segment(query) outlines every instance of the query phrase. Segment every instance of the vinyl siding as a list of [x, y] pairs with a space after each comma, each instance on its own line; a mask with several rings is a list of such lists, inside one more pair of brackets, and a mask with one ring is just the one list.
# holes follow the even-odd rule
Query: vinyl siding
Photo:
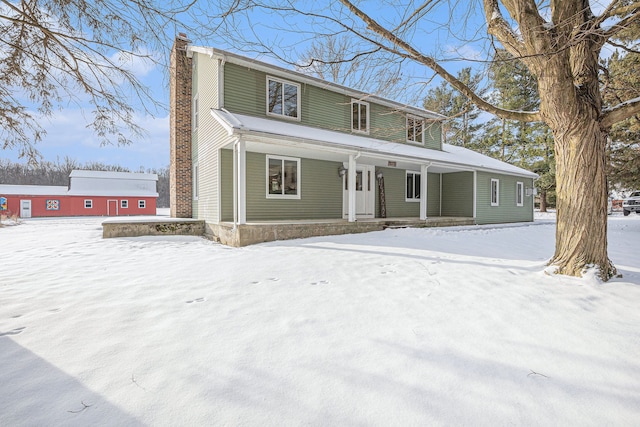
[[[516, 183], [521, 181], [524, 185], [524, 189], [533, 187], [533, 180], [530, 178], [525, 178], [485, 172], [477, 172], [477, 206], [476, 208], [477, 216], [476, 220], [478, 224], [484, 224], [533, 221], [533, 197], [524, 195], [523, 202], [523, 206], [516, 206]], [[491, 179], [499, 179], [499, 206], [491, 206], [490, 197]]]
[[428, 173], [427, 190], [428, 194], [427, 195], [427, 217], [436, 216], [440, 216], [440, 183], [441, 175], [436, 173]]
[[[336, 219], [341, 218], [342, 210], [342, 181], [337, 172], [342, 163], [301, 158], [300, 173], [300, 199], [274, 199], [266, 197], [266, 154], [246, 152], [247, 174], [247, 221], [256, 221], [310, 219]], [[222, 207], [222, 221], [233, 221], [233, 154], [231, 150], [221, 150], [221, 174], [223, 182]]]
[[473, 217], [473, 172], [456, 172], [442, 174], [442, 216], [467, 217]]
[[233, 221], [233, 151], [229, 149], [221, 149], [219, 153], [220, 159], [219, 168], [220, 166], [220, 177], [221, 183], [220, 187], [221, 191], [220, 197], [221, 209], [220, 207], [221, 215], [221, 221]]
[[[220, 211], [218, 191], [219, 164], [218, 155], [218, 147], [229, 142], [229, 138], [226, 132], [213, 117], [209, 114], [209, 110], [218, 106], [219, 99], [218, 94], [218, 60], [202, 54], [195, 54], [193, 59], [197, 65], [196, 72], [193, 77], [193, 94], [198, 96], [199, 113], [198, 128], [193, 132], [192, 157], [193, 162], [198, 164], [199, 178], [198, 200], [193, 202], [193, 217], [211, 222], [218, 222], [220, 218], [219, 211]], [[206, 137], [206, 143], [200, 140]]]
[[[385, 187], [386, 213], [388, 218], [395, 217], [419, 217], [420, 209], [420, 202], [406, 202], [406, 172], [404, 169], [386, 168], [379, 168], [382, 172], [384, 177]], [[376, 195], [376, 216], [379, 216], [380, 208], [378, 195]]]
[[[297, 121], [266, 115], [266, 85], [267, 73], [251, 69], [227, 62], [224, 67], [224, 107], [231, 112], [298, 123], [308, 126], [343, 132], [351, 133], [351, 105], [352, 97], [318, 87], [306, 84], [300, 84], [301, 105], [300, 120]], [[369, 103], [370, 133], [364, 136], [396, 142], [406, 143], [406, 118], [404, 114], [374, 103]], [[425, 147], [441, 150], [440, 129], [440, 123], [426, 122], [429, 129], [425, 130]]]

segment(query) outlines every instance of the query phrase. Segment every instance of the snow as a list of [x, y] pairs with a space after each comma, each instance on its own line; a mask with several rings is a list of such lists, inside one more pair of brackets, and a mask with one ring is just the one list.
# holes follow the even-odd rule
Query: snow
[[631, 242], [640, 240], [640, 215], [609, 217], [609, 255], [624, 276], [603, 284], [591, 277], [580, 279], [545, 274], [545, 261], [553, 254], [554, 214], [538, 215], [534, 224], [428, 229], [390, 229], [379, 232], [275, 242], [233, 249], [196, 237], [149, 237], [102, 239], [101, 218], [23, 219], [19, 225], [0, 227], [3, 250], [0, 275], [0, 425], [96, 425], [373, 425], [637, 425], [640, 415], [640, 260]]
[[66, 194], [68, 190], [67, 186], [52, 186], [30, 185], [20, 185], [0, 184], [0, 195], [33, 195], [31, 196], [40, 195], [62, 195]]
[[397, 143], [335, 131], [314, 128], [302, 125], [239, 114], [233, 114], [225, 110], [210, 109], [211, 114], [231, 136], [235, 132], [245, 132], [271, 135], [277, 137], [293, 138], [300, 142], [312, 141], [317, 144], [329, 146], [335, 149], [355, 150], [387, 156], [397, 156], [410, 159], [414, 161], [429, 162], [442, 165], [492, 171], [511, 174], [533, 178], [538, 178], [537, 174], [529, 171], [462, 147], [446, 144], [442, 144], [442, 150], [425, 149], [424, 147]]
[[106, 171], [84, 170], [73, 170], [70, 174], [70, 178], [94, 178], [114, 180], [115, 179], [134, 180], [155, 181], [159, 180], [157, 174], [134, 172]]

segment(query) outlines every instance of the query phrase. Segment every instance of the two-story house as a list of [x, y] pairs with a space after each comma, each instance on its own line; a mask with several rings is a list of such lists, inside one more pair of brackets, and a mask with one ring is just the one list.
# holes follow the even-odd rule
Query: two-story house
[[171, 216], [205, 219], [207, 234], [224, 243], [239, 246], [269, 240], [373, 230], [391, 224], [430, 225], [449, 219], [452, 224], [476, 224], [533, 221], [533, 184], [536, 174], [461, 147], [443, 144], [441, 134], [441, 115], [214, 48], [191, 46], [184, 36], [179, 36], [171, 53]]

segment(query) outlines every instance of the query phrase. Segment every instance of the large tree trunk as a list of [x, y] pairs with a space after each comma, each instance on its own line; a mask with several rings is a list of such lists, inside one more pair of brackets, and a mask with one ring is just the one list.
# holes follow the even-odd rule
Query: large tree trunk
[[541, 190], [540, 195], [540, 212], [542, 212], [546, 213], [547, 211], [547, 205], [546, 194], [547, 194], [546, 190]]
[[557, 273], [575, 276], [581, 276], [585, 269], [592, 266], [599, 268], [599, 276], [605, 281], [615, 275], [616, 271], [607, 254], [607, 192], [605, 170], [605, 158], [606, 134], [600, 129], [599, 122], [585, 114], [582, 118], [574, 116], [571, 124], [565, 123], [560, 129], [553, 129], [555, 140], [556, 159], [557, 211], [556, 244], [555, 253], [549, 264], [557, 267]]

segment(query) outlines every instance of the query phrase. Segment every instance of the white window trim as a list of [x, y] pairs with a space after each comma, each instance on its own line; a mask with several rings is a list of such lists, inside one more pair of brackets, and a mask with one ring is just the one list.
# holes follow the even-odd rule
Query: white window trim
[[[285, 119], [289, 120], [300, 121], [301, 119], [301, 84], [279, 78], [267, 75], [266, 78], [266, 90], [265, 109], [267, 116], [276, 117]], [[282, 84], [288, 84], [297, 87], [297, 117], [293, 117], [285, 115], [283, 110], [283, 114], [273, 113], [269, 111], [269, 81], [273, 80]]]
[[128, 200], [120, 200], [120, 208], [124, 209], [128, 209]]
[[[421, 198], [415, 198], [415, 176], [421, 176], [421, 173], [417, 171], [413, 171], [407, 170], [405, 174], [405, 201], [408, 202], [420, 202]], [[407, 183], [407, 177], [410, 173], [414, 175], [414, 197], [412, 198], [408, 198], [407, 195], [407, 187], [406, 189]], [[420, 190], [420, 187], [418, 187], [418, 190]]]
[[146, 200], [138, 200], [138, 208], [141, 209], [145, 209], [146, 207]]
[[[271, 199], [301, 199], [301, 162], [300, 158], [287, 157], [283, 156], [270, 155], [266, 155], [266, 172], [265, 170], [266, 184], [265, 188], [266, 194], [266, 198]], [[280, 160], [283, 162], [283, 172], [284, 170], [284, 160], [292, 161], [296, 161], [297, 165], [297, 170], [296, 174], [297, 178], [297, 195], [285, 194], [270, 194], [269, 189], [269, 162], [271, 159]]]
[[[351, 126], [352, 132], [356, 133], [369, 134], [370, 130], [370, 103], [366, 102], [356, 99], [351, 99]], [[364, 105], [366, 106], [366, 129], [362, 130], [363, 129], [355, 129], [353, 126], [354, 121], [353, 112], [353, 104]]]
[[517, 182], [516, 185], [516, 206], [520, 207], [524, 206], [524, 186], [523, 182]]
[[[407, 115], [406, 118], [405, 134], [405, 138], [406, 142], [415, 145], [424, 145], [425, 125], [425, 119], [419, 116]], [[422, 123], [421, 141], [408, 140], [409, 121], [410, 119], [414, 121], [421, 121]]]
[[92, 209], [92, 199], [85, 199], [84, 201], [84, 205], [85, 209]]
[[193, 200], [198, 200], [199, 194], [199, 166], [197, 162], [193, 164], [193, 170], [192, 183], [193, 187], [192, 190], [193, 196]]
[[197, 130], [199, 126], [199, 94], [196, 94], [193, 98], [193, 106], [192, 104], [193, 111], [193, 115], [192, 120], [193, 130]]
[[[499, 187], [499, 183], [500, 185], [499, 179], [496, 179], [492, 178], [491, 180], [490, 193], [490, 198], [491, 206], [499, 206], [500, 192]], [[496, 187], [496, 199], [494, 202], [493, 197], [493, 185], [495, 181]]]

